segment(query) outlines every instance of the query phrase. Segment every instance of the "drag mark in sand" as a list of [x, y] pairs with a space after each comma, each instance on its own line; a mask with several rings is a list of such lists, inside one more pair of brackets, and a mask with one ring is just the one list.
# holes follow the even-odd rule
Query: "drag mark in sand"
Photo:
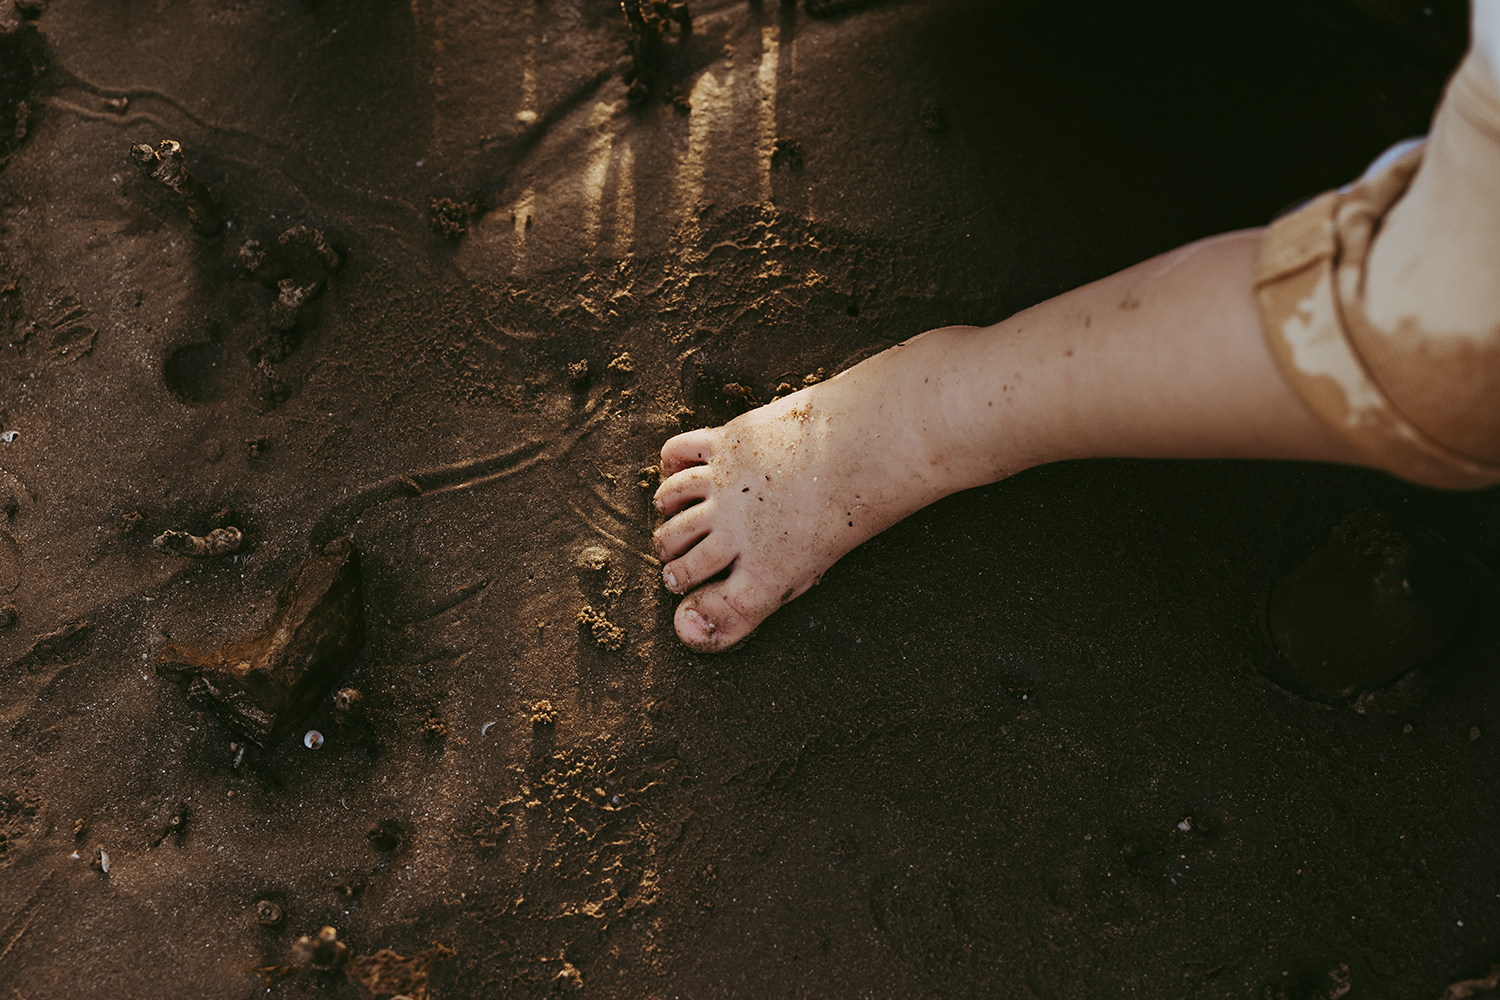
[[599, 406], [594, 408], [585, 419], [554, 440], [534, 439], [503, 452], [428, 469], [396, 475], [361, 490], [334, 505], [315, 525], [310, 534], [311, 545], [318, 548], [347, 533], [366, 511], [396, 499], [425, 497], [486, 485], [509, 478], [543, 462], [558, 463], [579, 443], [588, 436], [609, 411], [609, 407]]

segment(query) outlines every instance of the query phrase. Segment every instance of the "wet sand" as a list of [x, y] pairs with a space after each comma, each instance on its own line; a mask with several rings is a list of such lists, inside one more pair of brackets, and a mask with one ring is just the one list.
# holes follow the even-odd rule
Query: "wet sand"
[[[674, 22], [643, 68], [620, 4], [605, 0], [52, 2], [26, 23], [9, 3], [0, 69], [0, 114], [27, 107], [0, 174], [0, 597], [16, 614], [0, 632], [0, 980], [11, 997], [361, 996], [357, 977], [300, 966], [294, 942], [329, 925], [356, 956], [428, 954], [430, 997], [777, 997], [1431, 997], [1500, 961], [1500, 867], [1496, 855], [1500, 631], [1487, 607], [1406, 693], [1365, 714], [1290, 692], [1265, 618], [1272, 587], [1354, 509], [1383, 509], [1500, 569], [1500, 498], [1423, 490], [1365, 470], [1275, 463], [1100, 461], [1049, 466], [940, 502], [855, 551], [733, 653], [706, 659], [677, 645], [649, 541], [655, 452], [671, 432], [721, 422], [755, 399], [944, 323], [985, 323], [1189, 239], [1252, 224], [1354, 175], [1389, 143], [1423, 130], [1467, 34], [1462, 3], [1039, 5], [968, 1], [691, 3], [691, 33]], [[169, 644], [215, 651], [265, 628], [298, 567], [346, 536], [361, 565], [364, 641], [290, 736], [249, 744], [156, 668]], [[183, 201], [132, 163], [131, 144], [176, 139], [228, 225], [213, 238], [195, 232]], [[233, 525], [244, 534], [239, 552], [198, 560], [160, 552], [153, 537]], [[297, 225], [325, 233], [339, 266], [279, 235]], [[313, 291], [285, 330], [274, 278]], [[359, 689], [366, 723], [339, 720], [331, 694]], [[253, 270], [240, 250], [253, 238], [269, 260]]]

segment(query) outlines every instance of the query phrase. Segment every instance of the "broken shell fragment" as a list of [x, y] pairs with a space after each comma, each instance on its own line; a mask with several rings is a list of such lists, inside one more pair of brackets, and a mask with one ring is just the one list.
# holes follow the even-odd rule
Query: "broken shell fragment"
[[337, 940], [337, 930], [331, 926], [325, 926], [319, 932], [315, 939], [305, 935], [299, 938], [294, 947], [300, 962], [304, 962], [316, 970], [325, 971], [336, 970], [346, 965], [350, 957], [350, 951], [347, 945]]
[[275, 926], [281, 923], [283, 916], [282, 907], [269, 900], [261, 900], [256, 904], [255, 913], [257, 922], [264, 926]]
[[185, 531], [168, 530], [154, 539], [153, 546], [162, 551], [181, 556], [196, 558], [206, 558], [238, 552], [243, 544], [243, 534], [236, 526], [215, 529], [202, 538]]
[[162, 141], [154, 150], [149, 144], [136, 144], [131, 146], [131, 157], [145, 175], [161, 183], [178, 194], [186, 207], [191, 224], [203, 236], [215, 236], [222, 230], [224, 224], [205, 185], [187, 166], [180, 143], [170, 139]]
[[363, 598], [358, 554], [346, 537], [330, 543], [320, 555], [308, 561], [278, 595], [278, 608], [261, 634], [206, 653], [173, 643], [163, 648], [155, 666], [159, 674], [190, 679], [188, 699], [212, 710], [226, 726], [262, 747], [293, 732], [361, 645], [364, 637]]
[[284, 246], [293, 243], [311, 248], [328, 272], [336, 272], [343, 262], [335, 249], [329, 244], [321, 231], [307, 226], [295, 226], [282, 233], [279, 238], [279, 243]]

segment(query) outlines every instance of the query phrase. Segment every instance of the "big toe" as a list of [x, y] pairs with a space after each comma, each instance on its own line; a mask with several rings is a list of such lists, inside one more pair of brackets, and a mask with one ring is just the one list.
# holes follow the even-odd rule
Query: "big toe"
[[675, 630], [683, 643], [696, 651], [708, 653], [725, 651], [747, 638], [767, 617], [785, 603], [806, 590], [805, 586], [775, 590], [748, 578], [742, 570], [737, 569], [726, 579], [708, 584], [692, 592], [679, 604], [674, 617]]

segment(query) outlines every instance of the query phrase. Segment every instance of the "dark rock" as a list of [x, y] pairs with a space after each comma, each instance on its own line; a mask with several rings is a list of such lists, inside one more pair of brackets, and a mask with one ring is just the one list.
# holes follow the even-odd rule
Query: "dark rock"
[[175, 644], [164, 647], [156, 665], [159, 674], [191, 678], [188, 697], [213, 711], [224, 724], [261, 747], [292, 732], [363, 643], [363, 599], [358, 554], [346, 538], [329, 543], [323, 554], [309, 561], [278, 595], [278, 609], [262, 634], [206, 654]]

